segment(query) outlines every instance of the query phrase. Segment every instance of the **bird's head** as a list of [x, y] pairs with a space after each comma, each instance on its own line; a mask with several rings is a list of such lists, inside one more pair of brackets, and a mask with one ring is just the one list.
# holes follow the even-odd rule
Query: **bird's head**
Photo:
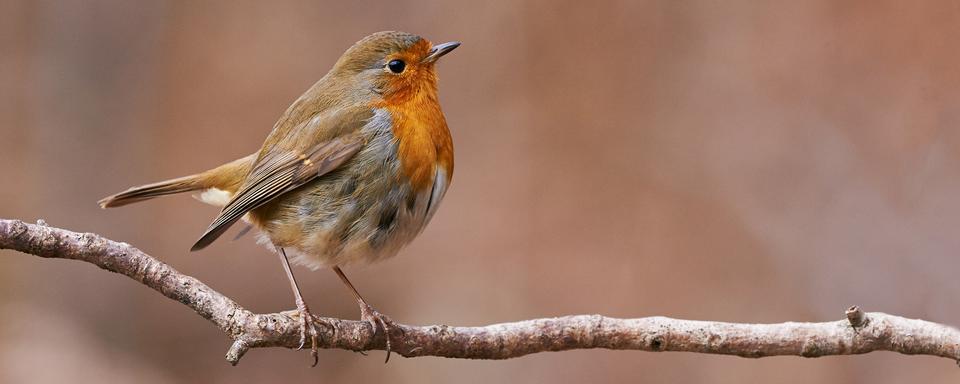
[[459, 46], [460, 42], [451, 42], [434, 45], [422, 37], [404, 32], [388, 31], [378, 32], [364, 38], [356, 43], [343, 54], [334, 67], [332, 73], [343, 79], [349, 79], [351, 89], [357, 87], [368, 90], [379, 97], [388, 104], [401, 103], [413, 97], [435, 96], [437, 79], [434, 67], [439, 58], [450, 52]]

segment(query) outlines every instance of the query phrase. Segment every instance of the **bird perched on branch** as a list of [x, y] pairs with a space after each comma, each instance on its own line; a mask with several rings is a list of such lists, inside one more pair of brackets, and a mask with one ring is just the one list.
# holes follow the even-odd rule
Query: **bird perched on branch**
[[278, 252], [292, 287], [301, 322], [301, 349], [309, 337], [315, 366], [317, 359], [317, 333], [308, 306], [304, 303], [288, 259], [288, 252], [294, 261], [314, 269], [330, 267], [350, 290], [360, 306], [361, 318], [386, 333], [389, 352], [390, 320], [367, 304], [339, 267], [353, 263], [367, 263], [391, 257], [421, 232], [434, 214], [451, 181], [454, 164], [452, 139], [438, 101], [435, 62], [460, 45], [457, 41], [434, 45], [422, 37], [402, 32], [379, 32], [366, 37], [348, 49], [325, 76], [312, 86], [283, 113], [259, 150], [248, 156], [194, 175], [131, 188], [98, 202], [104, 208], [120, 206], [160, 196], [197, 190], [201, 201], [223, 207], [219, 215], [190, 250], [196, 251], [209, 245], [240, 219], [261, 230], [261, 240]]

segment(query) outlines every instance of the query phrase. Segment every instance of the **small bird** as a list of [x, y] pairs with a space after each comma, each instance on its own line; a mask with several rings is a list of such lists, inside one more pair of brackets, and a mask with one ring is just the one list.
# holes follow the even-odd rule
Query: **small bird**
[[389, 360], [391, 320], [370, 307], [340, 269], [343, 265], [378, 261], [392, 256], [418, 235], [434, 215], [451, 182], [454, 167], [453, 142], [438, 100], [436, 61], [460, 45], [459, 41], [433, 45], [422, 37], [404, 32], [386, 31], [367, 36], [345, 51], [329, 72], [298, 98], [280, 117], [258, 152], [197, 174], [135, 187], [98, 201], [102, 208], [116, 207], [165, 195], [195, 191], [202, 202], [222, 207], [221, 212], [190, 250], [197, 251], [211, 244], [236, 222], [243, 220], [260, 231], [260, 242], [278, 253], [294, 294], [301, 326], [300, 349], [309, 337], [315, 366], [317, 361], [317, 333], [310, 310], [302, 297], [288, 259], [315, 270], [324, 267], [332, 269], [357, 300], [363, 320], [386, 333]]

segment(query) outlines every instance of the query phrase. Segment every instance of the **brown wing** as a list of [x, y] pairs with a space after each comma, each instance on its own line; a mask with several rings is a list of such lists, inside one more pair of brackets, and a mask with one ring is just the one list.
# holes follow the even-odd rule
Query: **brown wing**
[[317, 145], [305, 153], [286, 151], [268, 155], [261, 160], [248, 177], [247, 181], [228, 203], [202, 236], [192, 247], [191, 251], [202, 249], [213, 242], [246, 213], [268, 202], [274, 198], [300, 186], [313, 179], [334, 170], [355, 154], [362, 147], [362, 141], [358, 134], [334, 139]]

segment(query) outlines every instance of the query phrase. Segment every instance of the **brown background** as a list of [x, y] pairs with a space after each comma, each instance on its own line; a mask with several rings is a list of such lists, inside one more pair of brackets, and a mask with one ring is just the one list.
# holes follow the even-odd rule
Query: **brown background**
[[[131, 185], [191, 173], [256, 150], [282, 109], [327, 70], [345, 48], [370, 32], [399, 28], [439, 42], [457, 39], [465, 44], [440, 64], [441, 99], [457, 145], [455, 181], [431, 226], [397, 258], [375, 266], [347, 270], [373, 305], [402, 323], [473, 325], [576, 313], [632, 317], [655, 315], [746, 322], [838, 320], [849, 304], [960, 326], [960, 202], [960, 49], [960, 6], [956, 2], [854, 1], [631, 1], [317, 2], [5, 1], [0, 1], [0, 217], [37, 220], [130, 242], [259, 312], [291, 309], [293, 301], [277, 259], [250, 240], [222, 241], [197, 254], [186, 251], [217, 211], [182, 196], [109, 211], [98, 210], [95, 200]], [[599, 382], [956, 383], [960, 372], [950, 360], [885, 353], [811, 360], [787, 357], [756, 360], [696, 354], [589, 351], [542, 354], [501, 362], [398, 358], [383, 366], [381, 353], [321, 352], [319, 368], [309, 369], [307, 353], [279, 349], [251, 351], [237, 368], [222, 360], [229, 341], [198, 315], [129, 280], [80, 263], [41, 259], [4, 251], [0, 263], [0, 382], [93, 382], [103, 380], [244, 382]], [[299, 270], [308, 302], [323, 315], [356, 318], [357, 308], [331, 272]]]

